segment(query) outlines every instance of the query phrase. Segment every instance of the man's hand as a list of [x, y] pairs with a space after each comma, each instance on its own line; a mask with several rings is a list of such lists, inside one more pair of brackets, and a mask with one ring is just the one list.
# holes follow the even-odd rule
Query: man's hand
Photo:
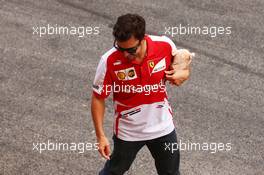
[[166, 75], [166, 79], [169, 80], [170, 84], [177, 85], [175, 86], [180, 86], [183, 82], [189, 78], [190, 72], [190, 71], [186, 69], [184, 70], [177, 70], [173, 69], [169, 71], [165, 71]]
[[172, 64], [170, 65], [170, 69], [169, 71], [165, 71], [166, 75], [166, 79], [170, 81], [170, 84], [173, 84], [177, 86], [181, 85], [181, 84], [189, 78], [190, 74], [190, 68], [189, 66], [191, 62], [192, 59], [193, 58], [191, 57], [195, 55], [191, 53], [187, 50], [185, 49], [182, 49], [178, 50], [172, 61]]
[[108, 139], [104, 136], [101, 137], [97, 139], [98, 143], [98, 148], [99, 148], [98, 150], [102, 156], [106, 159], [110, 160], [110, 145]]
[[95, 128], [97, 138], [98, 146], [99, 149], [98, 150], [103, 157], [109, 160], [110, 158], [110, 145], [108, 140], [105, 136], [103, 128], [103, 122], [105, 107], [105, 100], [97, 97], [96, 97], [94, 93], [92, 96], [91, 107], [92, 116]]

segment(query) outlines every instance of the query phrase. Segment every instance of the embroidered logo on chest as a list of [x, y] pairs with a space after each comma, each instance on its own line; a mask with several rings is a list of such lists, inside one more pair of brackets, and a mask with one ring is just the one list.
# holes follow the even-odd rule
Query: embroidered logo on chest
[[166, 69], [166, 62], [165, 57], [163, 58], [155, 64], [154, 61], [151, 61], [149, 62], [150, 74], [156, 73]]
[[137, 75], [134, 67], [131, 67], [129, 68], [116, 71], [115, 70], [116, 77], [117, 75], [118, 80], [124, 80], [122, 81], [128, 80], [132, 80], [137, 78]]

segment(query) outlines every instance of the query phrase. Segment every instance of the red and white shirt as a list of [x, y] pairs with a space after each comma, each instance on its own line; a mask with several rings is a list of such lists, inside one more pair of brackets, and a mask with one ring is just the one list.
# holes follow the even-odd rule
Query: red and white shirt
[[156, 36], [146, 35], [145, 37], [147, 44], [147, 53], [142, 63], [138, 64], [134, 62], [130, 62], [125, 58], [121, 52], [113, 48], [106, 52], [102, 57], [97, 68], [95, 78], [93, 84], [93, 93], [100, 98], [107, 98], [112, 91], [115, 110], [114, 132], [117, 137], [123, 140], [130, 141], [148, 140], [160, 137], [170, 133], [174, 130], [174, 126], [172, 118], [172, 111], [167, 99], [167, 96], [165, 84], [165, 70], [168, 70], [172, 56], [174, 56], [176, 52], [176, 46], [167, 36]]

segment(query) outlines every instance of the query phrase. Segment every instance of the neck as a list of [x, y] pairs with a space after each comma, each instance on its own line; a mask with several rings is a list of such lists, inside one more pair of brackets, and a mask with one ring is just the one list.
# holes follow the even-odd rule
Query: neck
[[138, 63], [142, 63], [142, 61], [143, 61], [145, 57], [147, 52], [145, 51], [147, 51], [147, 47], [146, 40], [143, 40], [142, 47], [141, 51], [138, 58], [136, 59]]

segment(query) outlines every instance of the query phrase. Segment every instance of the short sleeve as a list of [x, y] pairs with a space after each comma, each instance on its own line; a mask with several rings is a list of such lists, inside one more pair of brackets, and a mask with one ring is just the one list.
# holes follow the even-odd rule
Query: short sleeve
[[175, 44], [171, 39], [166, 36], [162, 36], [164, 39], [165, 42], [166, 40], [167, 44], [168, 42], [171, 47], [171, 55], [174, 56], [176, 55], [177, 51], [176, 45]]
[[93, 92], [97, 97], [101, 98], [105, 98], [109, 96], [111, 92], [112, 88], [112, 79], [110, 75], [108, 66], [107, 65], [107, 58], [103, 57], [102, 57], [98, 65], [93, 83]]

